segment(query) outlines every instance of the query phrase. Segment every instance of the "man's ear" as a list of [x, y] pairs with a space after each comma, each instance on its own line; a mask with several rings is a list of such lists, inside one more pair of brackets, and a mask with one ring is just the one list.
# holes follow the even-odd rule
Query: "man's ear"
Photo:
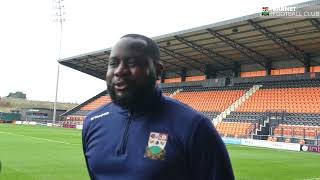
[[156, 63], [156, 71], [157, 79], [161, 79], [161, 75], [163, 70], [163, 66], [162, 61], [161, 63], [160, 61]]

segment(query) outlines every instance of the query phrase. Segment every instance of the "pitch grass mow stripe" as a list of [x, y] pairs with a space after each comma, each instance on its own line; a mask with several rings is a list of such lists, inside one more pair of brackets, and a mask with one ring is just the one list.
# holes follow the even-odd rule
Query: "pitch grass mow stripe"
[[24, 126], [0, 124], [0, 150], [0, 160], [2, 164], [2, 170], [0, 174], [0, 180], [82, 180], [89, 180], [82, 152], [81, 139], [81, 130], [61, 128], [40, 126]]
[[36, 137], [30, 136], [19, 134], [18, 134], [7, 132], [0, 131], [0, 134], [3, 133], [5, 134], [19, 136], [29, 138], [40, 140], [51, 142], [64, 144], [71, 145], [81, 145], [79, 144], [72, 144], [67, 142], [54, 140], [50, 139]]
[[[2, 163], [2, 170], [0, 174], [0, 180], [88, 180], [89, 178], [83, 156], [81, 142], [81, 130], [41, 126], [32, 126], [0, 124], [0, 160]], [[252, 147], [233, 145], [227, 145], [234, 171], [237, 180], [316, 180], [320, 178], [319, 164], [320, 154], [307, 152], [299, 152]]]

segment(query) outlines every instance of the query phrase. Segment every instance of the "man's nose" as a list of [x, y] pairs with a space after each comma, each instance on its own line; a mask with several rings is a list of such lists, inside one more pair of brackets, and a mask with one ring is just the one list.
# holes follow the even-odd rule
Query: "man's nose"
[[128, 67], [127, 65], [124, 61], [120, 61], [119, 65], [118, 66], [114, 72], [115, 75], [118, 76], [122, 76], [127, 74], [129, 70], [128, 71]]

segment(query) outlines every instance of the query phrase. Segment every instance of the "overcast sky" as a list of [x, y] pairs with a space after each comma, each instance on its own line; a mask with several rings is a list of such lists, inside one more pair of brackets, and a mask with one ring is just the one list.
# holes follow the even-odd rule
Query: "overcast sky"
[[[259, 12], [263, 6], [273, 8], [303, 2], [307, 0], [180, 0], [163, 0], [159, 1], [145, 0], [89, 0], [63, 0], [66, 12], [62, 40], [62, 58], [78, 55], [110, 47], [124, 34], [133, 33], [139, 33], [152, 37], [213, 23]], [[10, 92], [21, 91], [27, 94], [27, 99], [34, 100], [54, 101], [56, 81], [59, 38], [59, 25], [53, 21], [55, 12], [53, 8], [55, 2], [51, 0], [1, 0], [0, 13], [0, 49], [0, 97], [7, 96]], [[61, 65], [58, 101], [69, 102], [82, 102], [101, 92], [105, 89], [105, 82], [101, 80]]]

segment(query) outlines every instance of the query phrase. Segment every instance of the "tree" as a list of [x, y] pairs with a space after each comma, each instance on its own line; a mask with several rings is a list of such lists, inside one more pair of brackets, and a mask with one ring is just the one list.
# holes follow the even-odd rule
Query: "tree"
[[11, 91], [7, 97], [12, 97], [17, 98], [26, 99], [26, 94], [20, 91], [16, 91], [15, 93], [11, 93]]

